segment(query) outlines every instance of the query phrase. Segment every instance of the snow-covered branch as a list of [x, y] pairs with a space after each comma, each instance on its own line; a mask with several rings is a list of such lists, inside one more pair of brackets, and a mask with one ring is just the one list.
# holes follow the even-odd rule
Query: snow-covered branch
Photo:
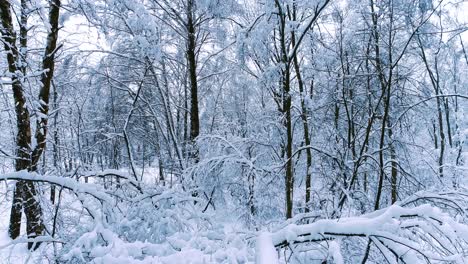
[[[456, 221], [451, 216], [432, 206], [425, 204], [415, 207], [407, 208], [396, 205], [361, 216], [337, 219], [322, 219], [313, 223], [300, 225], [290, 224], [273, 233], [262, 233], [258, 239], [259, 243], [257, 255], [264, 256], [266, 252], [274, 252], [271, 247], [282, 247], [300, 243], [325, 241], [343, 238], [370, 238], [372, 242], [389, 263], [396, 263], [400, 260], [404, 263], [422, 263], [436, 261], [462, 261], [467, 256], [468, 236], [468, 225]], [[258, 264], [264, 264], [272, 262], [263, 261]]]

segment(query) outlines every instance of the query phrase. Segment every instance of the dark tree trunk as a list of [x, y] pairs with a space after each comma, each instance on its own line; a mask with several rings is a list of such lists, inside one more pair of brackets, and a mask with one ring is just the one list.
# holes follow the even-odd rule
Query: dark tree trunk
[[[60, 4], [60, 0], [52, 0], [49, 12], [49, 22], [51, 26], [51, 30], [48, 35], [43, 62], [39, 100], [44, 103], [39, 110], [44, 118], [39, 118], [37, 122], [36, 135], [37, 147], [31, 152], [31, 132], [30, 115], [26, 105], [26, 101], [23, 91], [23, 86], [22, 79], [18, 77], [18, 71], [24, 75], [26, 71], [25, 67], [17, 67], [18, 60], [24, 60], [26, 54], [19, 54], [16, 45], [16, 34], [13, 27], [11, 12], [11, 7], [9, 1], [0, 1], [0, 14], [2, 26], [1, 32], [5, 49], [7, 53], [8, 70], [12, 75], [12, 87], [15, 104], [15, 109], [17, 120], [17, 134], [16, 141], [18, 158], [15, 165], [16, 171], [26, 170], [33, 171], [37, 168], [37, 164], [45, 147], [45, 139], [47, 132], [47, 120], [50, 83], [52, 78], [54, 67], [54, 54], [56, 47], [58, 28], [58, 21]], [[26, 216], [28, 237], [32, 238], [42, 235], [45, 229], [42, 220], [42, 209], [37, 198], [37, 192], [33, 183], [26, 181], [17, 181], [15, 189], [10, 217], [9, 234], [12, 239], [16, 238], [20, 235], [21, 219], [21, 209], [23, 208]], [[27, 0], [21, 0], [20, 51], [26, 53], [27, 43]], [[29, 242], [27, 247], [35, 249], [41, 244]]]
[[445, 145], [446, 143], [444, 129], [442, 108], [443, 100], [438, 96], [442, 94], [440, 87], [440, 84], [438, 66], [438, 60], [436, 55], [434, 63], [435, 66], [433, 71], [429, 65], [429, 62], [421, 39], [418, 35], [418, 41], [419, 47], [421, 51], [421, 57], [428, 73], [433, 87], [435, 92], [436, 98], [437, 113], [439, 129], [440, 141], [440, 152], [438, 160], [439, 170], [439, 177], [444, 177], [443, 167], [444, 161]]
[[[300, 105], [301, 103], [301, 118], [303, 126], [304, 139], [304, 143], [307, 148], [305, 149], [306, 153], [306, 169], [305, 192], [305, 212], [309, 212], [310, 201], [311, 193], [311, 179], [312, 155], [311, 148], [307, 147], [311, 145], [311, 142], [309, 132], [309, 125], [307, 117], [307, 109], [305, 103], [305, 93], [304, 84], [301, 73], [300, 68], [299, 62], [296, 53], [293, 57], [293, 62], [297, 80], [298, 84], [299, 91], [301, 98]], [[292, 45], [294, 48], [296, 45], [296, 38], [294, 30], [291, 37]], [[296, 9], [294, 4], [293, 9], [293, 19], [296, 20]]]
[[196, 164], [199, 159], [198, 154], [198, 150], [195, 144], [195, 141], [199, 134], [200, 128], [199, 119], [198, 96], [197, 68], [196, 55], [196, 32], [194, 18], [194, 6], [195, 4], [193, 0], [187, 0], [187, 34], [188, 32], [187, 41], [187, 52], [186, 50], [187, 58], [189, 75], [190, 83], [190, 93], [191, 97], [190, 110], [190, 139], [192, 146], [191, 153], [191, 157]]
[[391, 120], [389, 117], [388, 124], [389, 128], [388, 129], [390, 144], [389, 142], [390, 147], [391, 167], [391, 203], [394, 204], [398, 199], [398, 164], [396, 151], [395, 146], [393, 140], [393, 132]]
[[38, 162], [46, 146], [46, 139], [48, 124], [48, 118], [47, 118], [49, 107], [50, 88], [55, 66], [55, 54], [57, 50], [57, 43], [59, 27], [58, 23], [59, 19], [59, 11], [61, 3], [60, 0], [53, 0], [50, 2], [49, 13], [49, 22], [51, 27], [46, 40], [46, 45], [45, 52], [43, 57], [42, 66], [41, 84], [42, 86], [39, 93], [39, 101], [41, 105], [39, 109], [42, 115], [37, 121], [36, 126], [36, 132], [35, 136], [37, 145], [32, 154], [32, 171], [36, 170]]
[[[54, 168], [59, 168], [59, 148], [58, 147], [59, 143], [58, 126], [58, 101], [57, 103], [58, 96], [56, 87], [53, 83], [53, 107], [55, 111], [54, 118], [53, 145], [53, 162]], [[55, 204], [56, 189], [54, 185], [52, 186], [51, 187], [50, 196], [50, 200], [52, 204]], [[59, 169], [59, 173], [61, 170]]]
[[[380, 207], [380, 202], [383, 190], [383, 183], [386, 175], [385, 172], [384, 154], [385, 136], [389, 117], [391, 98], [392, 76], [393, 72], [392, 59], [391, 41], [389, 41], [388, 60], [389, 66], [388, 76], [385, 75], [384, 68], [384, 64], [382, 61], [380, 50], [380, 37], [377, 30], [378, 26], [378, 17], [375, 11], [374, 1], [372, 0], [370, 1], [371, 11], [373, 27], [373, 31], [375, 55], [375, 62], [383, 100], [383, 113], [380, 138], [379, 143], [379, 176], [375, 202], [374, 206], [374, 210], [378, 210]], [[391, 29], [390, 31], [389, 39], [392, 40]], [[392, 26], [392, 22], [390, 22], [390, 26]]]
[[288, 57], [288, 53], [286, 39], [286, 15], [282, 9], [281, 4], [276, 1], [276, 5], [279, 13], [279, 28], [280, 62], [282, 67], [281, 72], [281, 90], [282, 107], [281, 111], [283, 115], [283, 121], [286, 131], [286, 140], [284, 150], [286, 163], [285, 170], [285, 187], [286, 217], [287, 219], [292, 218], [293, 204], [293, 192], [294, 184], [293, 169], [292, 150], [293, 144], [292, 121], [291, 109], [292, 101], [290, 93], [291, 80], [290, 73], [290, 62]]
[[450, 112], [448, 98], [445, 98], [444, 104], [445, 114], [446, 123], [447, 127], [447, 131], [449, 143], [450, 147], [453, 147], [452, 131], [451, 129], [450, 116]]

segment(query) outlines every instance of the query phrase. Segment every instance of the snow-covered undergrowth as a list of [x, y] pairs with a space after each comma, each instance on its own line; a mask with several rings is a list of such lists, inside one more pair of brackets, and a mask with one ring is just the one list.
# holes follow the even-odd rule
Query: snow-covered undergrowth
[[[140, 184], [121, 172], [108, 171], [86, 175], [89, 181], [85, 183], [83, 179], [46, 176], [24, 172], [17, 172], [0, 176], [11, 190], [13, 180], [28, 180], [36, 182], [44, 193], [42, 202], [45, 206], [44, 219], [47, 226], [47, 235], [35, 239], [43, 242], [38, 251], [32, 253], [26, 250], [27, 238], [23, 236], [13, 241], [7, 238], [6, 227], [9, 201], [2, 199], [2, 223], [0, 237], [0, 255], [3, 263], [35, 262], [40, 263], [253, 263], [261, 264], [294, 263], [358, 263], [367, 258], [369, 263], [466, 263], [468, 259], [468, 228], [465, 215], [468, 203], [464, 189], [436, 194], [428, 192], [418, 193], [392, 206], [364, 215], [334, 219], [324, 219], [315, 213], [300, 214], [278, 225], [269, 225], [269, 229], [258, 227], [250, 229], [238, 223], [234, 216], [221, 209], [207, 211], [207, 200], [193, 195], [193, 190], [185, 190], [179, 186], [165, 187], [147, 184]], [[52, 204], [44, 198], [51, 185], [55, 185], [60, 194], [56, 203]], [[111, 186], [107, 178], [115, 178]]]
[[[140, 185], [122, 173], [109, 171], [99, 174], [87, 175], [90, 183], [84, 183], [82, 179], [47, 176], [24, 172], [13, 173], [0, 176], [0, 179], [29, 180], [36, 181], [45, 192], [50, 184], [56, 185], [60, 192], [59, 202], [52, 206], [48, 200], [41, 201], [50, 209], [60, 205], [60, 210], [50, 210], [44, 213], [48, 234], [40, 239], [44, 241], [57, 241], [53, 243], [43, 243], [39, 250], [31, 254], [26, 249], [26, 236], [12, 241], [7, 238], [7, 216], [3, 221], [1, 233], [2, 237], [0, 244], [1, 256], [16, 254], [37, 262], [48, 263], [53, 260], [65, 263], [240, 263], [252, 262], [255, 237], [252, 233], [238, 232], [236, 225], [221, 224], [213, 213], [202, 212], [207, 203], [202, 199], [194, 197], [176, 185], [171, 188]], [[98, 180], [106, 177], [119, 177], [120, 182], [104, 189]], [[10, 205], [10, 201], [2, 201], [3, 212]], [[10, 259], [9, 263], [15, 263], [15, 259]]]
[[357, 263], [359, 259], [349, 255], [344, 258], [342, 253], [347, 251], [349, 245], [341, 246], [341, 242], [349, 243], [351, 239], [361, 239], [352, 243], [363, 243], [362, 249], [366, 248], [364, 241], [370, 240], [376, 249], [374, 250], [382, 256], [375, 258], [390, 263], [465, 263], [468, 252], [468, 226], [455, 220], [451, 216], [428, 204], [418, 206], [406, 208], [396, 205], [368, 214], [357, 217], [343, 218], [339, 220], [324, 219], [308, 224], [289, 224], [274, 233], [264, 233], [259, 237], [260, 251], [256, 253], [260, 259], [256, 262], [261, 264], [272, 263], [268, 258], [271, 254], [266, 254], [262, 251], [270, 252], [276, 247], [286, 247], [292, 244], [308, 242], [312, 244], [305, 255], [300, 253], [295, 256], [298, 260], [302, 258], [311, 257], [312, 252], [327, 249], [324, 255], [328, 255], [337, 263], [343, 263], [346, 258], [346, 263]]

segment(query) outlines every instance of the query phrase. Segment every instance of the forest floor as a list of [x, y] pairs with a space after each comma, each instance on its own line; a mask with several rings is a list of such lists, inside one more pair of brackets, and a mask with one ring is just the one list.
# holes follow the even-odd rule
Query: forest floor
[[[7, 192], [5, 185], [2, 184], [0, 187], [0, 193], [6, 195], [0, 195], [0, 264], [23, 263], [34, 262], [34, 259], [37, 258], [37, 253], [31, 254], [27, 248], [27, 243], [13, 243], [12, 239], [8, 235], [8, 228], [10, 212], [11, 204], [11, 192]], [[24, 234], [25, 232], [25, 219], [23, 219], [22, 228], [21, 232]]]
[[[168, 221], [167, 225], [173, 225], [179, 222], [184, 222], [182, 230], [169, 234], [162, 243], [147, 242], [146, 238], [151, 238], [151, 232], [143, 235], [147, 237], [133, 242], [117, 239], [112, 242], [114, 249], [101, 259], [102, 263], [141, 263], [184, 264], [228, 263], [254, 263], [255, 234], [248, 232], [246, 227], [237, 218], [233, 212], [229, 212], [220, 207], [214, 212], [203, 214], [206, 219], [187, 219], [180, 215], [174, 215], [162, 216], [159, 220]], [[27, 249], [25, 223], [23, 218], [21, 236], [13, 241], [8, 235], [8, 227], [11, 204], [12, 184], [7, 187], [5, 183], [0, 188], [0, 264], [33, 263], [56, 263], [51, 259], [54, 255], [54, 249], [52, 243], [44, 244], [35, 252], [31, 252]], [[149, 256], [137, 259], [131, 258], [133, 247], [137, 247], [142, 244], [146, 247], [157, 249]], [[147, 169], [144, 176], [144, 182], [149, 185], [154, 184], [157, 179], [157, 170]], [[65, 207], [77, 207], [77, 213], [79, 204], [73, 195], [68, 194], [63, 197]], [[92, 224], [80, 219], [80, 225], [91, 234], [94, 232]], [[58, 251], [59, 256], [67, 253], [69, 249]], [[75, 237], [75, 241], [68, 241], [69, 247], [80, 238]], [[71, 230], [61, 230], [68, 236]], [[161, 226], [166, 225], [158, 222]], [[45, 224], [50, 227], [50, 223]]]

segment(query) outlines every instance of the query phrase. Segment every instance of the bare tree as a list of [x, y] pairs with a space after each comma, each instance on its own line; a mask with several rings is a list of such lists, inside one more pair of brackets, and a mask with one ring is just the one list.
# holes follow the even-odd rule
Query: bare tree
[[[7, 53], [8, 69], [11, 74], [12, 85], [17, 122], [17, 135], [16, 139], [17, 149], [16, 171], [22, 170], [35, 171], [41, 156], [46, 146], [46, 139], [48, 123], [49, 98], [51, 81], [53, 76], [55, 63], [55, 55], [57, 48], [59, 12], [61, 4], [60, 0], [49, 0], [49, 14], [48, 21], [50, 28], [47, 35], [45, 51], [43, 55], [38, 100], [41, 104], [36, 111], [40, 114], [37, 120], [35, 130], [35, 139], [36, 145], [32, 151], [31, 146], [32, 134], [30, 110], [26, 106], [25, 90], [27, 41], [28, 29], [27, 22], [29, 14], [29, 1], [21, 0], [20, 40], [18, 48], [16, 33], [13, 27], [12, 14], [12, 7], [9, 1], [1, 1], [0, 6], [2, 27], [1, 31], [5, 49]], [[13, 239], [19, 236], [21, 223], [21, 211], [23, 207], [27, 221], [27, 232], [29, 237], [34, 237], [42, 235], [44, 231], [44, 225], [42, 218], [42, 210], [38, 200], [36, 188], [33, 183], [19, 180], [16, 184], [10, 218], [9, 235]], [[34, 243], [30, 242], [27, 246], [32, 247]], [[40, 243], [35, 243], [36, 249]]]

